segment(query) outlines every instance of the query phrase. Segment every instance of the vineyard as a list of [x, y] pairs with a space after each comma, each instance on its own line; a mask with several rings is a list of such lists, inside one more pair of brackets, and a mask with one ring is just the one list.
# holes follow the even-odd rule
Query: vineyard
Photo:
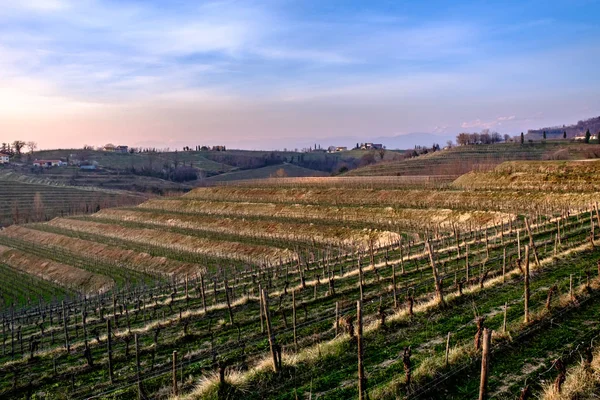
[[474, 170], [490, 170], [499, 164], [507, 161], [572, 160], [591, 158], [597, 158], [600, 151], [600, 146], [595, 145], [585, 146], [576, 143], [554, 142], [523, 143], [500, 143], [492, 145], [477, 145], [459, 146], [400, 161], [383, 162], [350, 171], [347, 175], [352, 176], [407, 176], [428, 174], [434, 176], [447, 175], [456, 177]]
[[[595, 180], [585, 178], [596, 165], [558, 162], [504, 163], [491, 171], [468, 174], [451, 183], [448, 178], [360, 177], [267, 179], [195, 189], [180, 197], [159, 198], [87, 214], [57, 216], [50, 221], [14, 225], [0, 231], [0, 316], [1, 321], [0, 398], [229, 399], [296, 399], [501, 398], [561, 398], [586, 395], [597, 390], [600, 353], [593, 345], [600, 332], [600, 218]], [[541, 173], [552, 184], [533, 191], [530, 185]], [[497, 180], [495, 175], [507, 175], [513, 186]]]
[[0, 226], [46, 221], [58, 216], [64, 216], [76, 214], [91, 213], [105, 208], [128, 205], [135, 205], [145, 200], [144, 196], [127, 192], [106, 190], [91, 188], [79, 188], [67, 186], [62, 186], [49, 182], [32, 183], [30, 179], [24, 180], [22, 176], [11, 174], [0, 174]]

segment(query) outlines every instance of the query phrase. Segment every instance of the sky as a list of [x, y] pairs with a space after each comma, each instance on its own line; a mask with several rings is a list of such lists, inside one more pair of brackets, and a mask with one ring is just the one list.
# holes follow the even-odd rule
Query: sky
[[349, 145], [361, 141], [418, 133], [429, 142], [432, 134], [451, 138], [458, 133], [489, 129], [514, 135], [532, 128], [574, 123], [579, 120], [600, 115], [600, 0], [491, 1], [309, 0], [236, 1], [128, 0], [0, 0], [0, 141], [37, 141], [41, 148], [69, 148], [110, 143], [143, 146], [171, 147], [223, 144], [233, 148], [266, 149], [292, 148], [317, 142], [323, 145]]

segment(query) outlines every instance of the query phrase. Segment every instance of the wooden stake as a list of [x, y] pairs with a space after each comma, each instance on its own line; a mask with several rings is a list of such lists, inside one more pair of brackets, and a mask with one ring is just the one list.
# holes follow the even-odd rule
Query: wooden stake
[[336, 302], [335, 317], [335, 325], [336, 337], [339, 333], [339, 317], [340, 319], [339, 312], [339, 302]]
[[503, 283], [505, 283], [506, 279], [506, 249], [504, 246], [503, 251], [503, 258], [502, 271]]
[[441, 306], [445, 306], [445, 302], [443, 296], [442, 288], [440, 280], [438, 274], [437, 268], [435, 264], [432, 247], [429, 241], [427, 241], [426, 244], [429, 255], [435, 286], [436, 296]]
[[490, 345], [491, 333], [490, 329], [486, 328], [483, 333], [482, 363], [481, 366], [481, 376], [479, 394], [479, 400], [485, 400], [488, 398], [487, 393], [487, 389], [489, 366], [489, 356]]
[[520, 235], [520, 231], [521, 230], [517, 229], [517, 236], [518, 254], [518, 258], [521, 259], [521, 250]]
[[[397, 309], [398, 307], [397, 294], [396, 275], [395, 263], [392, 263], [392, 277], [393, 295], [394, 309]], [[386, 263], [387, 265], [387, 261], [386, 259]]]
[[527, 244], [525, 247], [525, 266], [524, 289], [524, 320], [525, 324], [529, 324], [529, 300], [530, 296], [529, 279], [529, 247]]
[[63, 300], [62, 302], [63, 322], [64, 329], [65, 343], [65, 348], [67, 352], [70, 352], [70, 346], [68, 332], [67, 318], [65, 305]]
[[275, 373], [279, 373], [279, 367], [277, 354], [276, 349], [276, 344], [274, 335], [272, 331], [270, 317], [268, 301], [268, 294], [264, 288], [262, 294], [264, 313], [265, 318], [266, 322], [267, 333], [272, 357], [273, 361], [273, 368]]
[[534, 259], [538, 268], [540, 267], [539, 259], [538, 258], [537, 251], [533, 238], [530, 227], [528, 221], [528, 219], [525, 219], [525, 222], [530, 241], [529, 245], [533, 251], [534, 257]]
[[260, 317], [261, 329], [261, 333], [263, 333], [265, 332], [264, 321], [264, 317], [263, 298], [263, 290], [261, 284], [259, 284], [259, 303], [260, 313], [259, 311]]
[[172, 381], [173, 395], [176, 396], [178, 395], [177, 373], [177, 357], [178, 353], [175, 349], [175, 351], [173, 351], [172, 360]]
[[445, 356], [445, 366], [447, 367], [449, 363], [449, 356], [450, 340], [451, 332], [448, 332], [447, 337], [446, 347]]
[[358, 354], [358, 380], [359, 400], [365, 400], [366, 392], [366, 380], [364, 375], [363, 354], [364, 351], [362, 338], [363, 332], [362, 305], [362, 303], [359, 299], [357, 302], [357, 320], [358, 328], [357, 332]]
[[[292, 308], [293, 314], [292, 318], [293, 326], [293, 336], [295, 351], [298, 352], [297, 333], [296, 327], [297, 321], [296, 305], [295, 294], [295, 290], [292, 290]], [[336, 336], [337, 334], [337, 329], [336, 331]]]
[[507, 302], [505, 302], [504, 309], [503, 327], [503, 333], [506, 333], [507, 321]]
[[465, 272], [466, 282], [468, 286], [469, 278], [469, 246], [467, 243], [465, 253]]
[[113, 366], [112, 355], [112, 341], [111, 320], [107, 318], [107, 343], [108, 359], [108, 363], [109, 379], [111, 384], [113, 384], [114, 380]]

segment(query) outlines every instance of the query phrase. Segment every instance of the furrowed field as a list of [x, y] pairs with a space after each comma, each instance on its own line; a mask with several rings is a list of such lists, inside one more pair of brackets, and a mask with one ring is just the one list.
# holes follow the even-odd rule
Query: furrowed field
[[597, 389], [598, 349], [589, 348], [600, 333], [600, 220], [596, 179], [600, 163], [544, 162], [508, 162], [490, 170], [470, 173], [453, 182], [447, 177], [374, 177], [265, 179], [196, 189], [180, 197], [158, 198], [90, 214], [58, 215], [50, 221], [13, 225], [0, 231], [0, 311], [2, 322], [0, 364], [0, 398], [63, 398], [302, 399], [476, 398], [480, 392], [481, 358], [489, 359], [487, 383], [483, 387], [489, 397], [512, 399], [525, 395], [561, 398], [559, 392], [584, 395]]

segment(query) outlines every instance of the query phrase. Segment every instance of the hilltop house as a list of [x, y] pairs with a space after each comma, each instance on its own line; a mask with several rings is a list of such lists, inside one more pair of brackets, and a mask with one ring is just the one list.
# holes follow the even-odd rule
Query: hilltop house
[[110, 143], [108, 144], [106, 144], [103, 148], [103, 150], [107, 152], [124, 153], [128, 153], [129, 149], [128, 150], [128, 146], [122, 145], [116, 146]]
[[33, 162], [33, 166], [36, 167], [44, 168], [53, 167], [57, 166], [58, 167], [67, 165], [67, 163], [61, 160], [36, 160]]
[[0, 164], [5, 164], [9, 163], [9, 155], [2, 153], [0, 153]]
[[361, 150], [377, 150], [382, 149], [384, 148], [383, 144], [369, 143], [362, 143], [360, 147]]

